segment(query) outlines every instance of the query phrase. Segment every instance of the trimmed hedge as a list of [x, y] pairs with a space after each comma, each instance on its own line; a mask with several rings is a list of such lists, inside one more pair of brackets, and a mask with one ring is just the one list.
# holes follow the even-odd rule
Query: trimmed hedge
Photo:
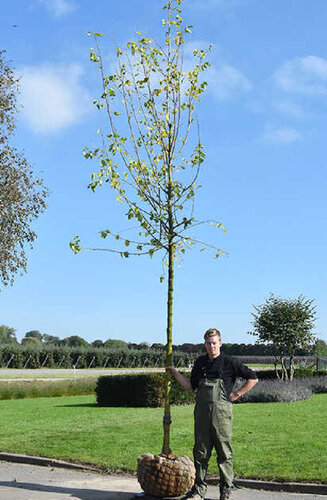
[[[99, 406], [124, 407], [156, 407], [163, 406], [164, 402], [165, 382], [165, 373], [151, 373], [149, 374], [121, 375], [105, 376], [99, 377], [95, 390], [97, 398], [97, 402]], [[171, 390], [171, 404], [189, 404], [194, 402], [195, 398], [194, 394], [183, 389], [177, 381], [173, 378]]]
[[[311, 368], [303, 368], [299, 367], [301, 368], [295, 368], [294, 373], [294, 378], [301, 378], [317, 376], [327, 376], [327, 370], [318, 370]], [[277, 380], [275, 369], [269, 369], [267, 370], [255, 370], [259, 380]]]
[[[123, 407], [154, 407], [163, 406], [164, 402], [165, 373], [150, 373], [150, 374], [120, 375], [103, 376], [99, 378], [95, 390], [97, 397], [97, 402], [99, 406]], [[313, 393], [318, 393], [327, 392], [327, 376], [321, 376], [302, 379], [296, 379], [292, 381], [270, 380], [260, 380], [254, 388], [248, 393], [239, 399], [237, 403], [272, 402], [291, 402], [306, 399], [312, 396]], [[171, 403], [175, 405], [195, 403], [195, 393], [191, 393], [182, 388], [177, 381], [173, 378], [171, 393]], [[241, 379], [237, 379], [234, 390], [240, 387], [245, 382]], [[189, 373], [183, 372], [184, 376], [189, 376]]]

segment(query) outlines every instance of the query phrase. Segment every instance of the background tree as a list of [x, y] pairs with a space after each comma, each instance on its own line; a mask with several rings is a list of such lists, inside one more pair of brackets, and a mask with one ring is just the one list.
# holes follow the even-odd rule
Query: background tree
[[75, 335], [73, 336], [67, 337], [63, 339], [62, 343], [63, 345], [67, 345], [70, 347], [85, 347], [89, 346], [89, 343], [84, 339], [79, 336]]
[[128, 347], [126, 342], [118, 339], [109, 339], [104, 342], [104, 347], [114, 349], [112, 348], [123, 349], [127, 349]]
[[16, 336], [16, 331], [14, 328], [4, 325], [0, 325], [0, 345], [11, 344], [18, 344], [18, 342]]
[[47, 195], [47, 191], [41, 179], [34, 177], [33, 169], [21, 152], [11, 145], [10, 141], [14, 131], [17, 111], [18, 80], [6, 61], [4, 51], [0, 51], [0, 235], [0, 282], [3, 286], [13, 284], [15, 273], [26, 271], [27, 260], [25, 250], [26, 246], [32, 247], [37, 234], [31, 228], [31, 224], [44, 210], [46, 206], [45, 202]]
[[43, 334], [42, 334], [37, 330], [33, 330], [31, 331], [30, 331], [25, 334], [25, 338], [31, 337], [39, 339], [42, 343], [43, 338]]
[[327, 356], [327, 344], [324, 340], [320, 339], [317, 339], [314, 346], [314, 351], [315, 355], [320, 356]]
[[61, 345], [62, 341], [61, 340], [58, 336], [55, 336], [47, 334], [43, 334], [43, 343], [46, 345], [57, 345], [57, 346]]
[[[264, 304], [258, 306], [254, 306], [255, 311], [252, 315], [254, 319], [253, 323], [253, 332], [249, 332], [258, 337], [258, 342], [271, 344], [276, 347], [282, 367], [282, 378], [293, 380], [294, 372], [294, 358], [296, 350], [309, 347], [315, 341], [315, 336], [312, 331], [316, 318], [316, 306], [313, 304], [315, 299], [307, 299], [302, 295], [295, 299], [282, 299], [271, 294]], [[285, 357], [289, 357], [289, 367], [286, 366]]]
[[[117, 253], [126, 258], [132, 255], [153, 255], [162, 252], [164, 278], [166, 268], [168, 276], [167, 301], [167, 328], [166, 365], [172, 365], [172, 333], [174, 278], [174, 265], [178, 257], [198, 243], [203, 251], [209, 246], [195, 238], [192, 230], [204, 222], [194, 218], [194, 198], [200, 169], [205, 156], [198, 129], [193, 130], [195, 105], [206, 87], [206, 82], [200, 78], [209, 65], [206, 50], [194, 49], [189, 61], [184, 65], [183, 48], [186, 36], [191, 33], [192, 26], [184, 26], [181, 14], [181, 0], [170, 0], [163, 6], [167, 16], [162, 22], [165, 33], [162, 44], [139, 33], [137, 41], [128, 42], [126, 48], [116, 47], [117, 73], [106, 75], [98, 41], [102, 34], [94, 33], [96, 50], [91, 49], [90, 59], [99, 66], [102, 82], [102, 94], [99, 100], [94, 101], [99, 110], [105, 109], [110, 130], [102, 134], [102, 144], [93, 151], [85, 147], [84, 154], [87, 159], [97, 158], [101, 168], [93, 174], [89, 187], [94, 191], [101, 186], [107, 184], [115, 191], [117, 201], [125, 205], [127, 218], [138, 223], [137, 227], [128, 239], [110, 228], [105, 228], [100, 232], [103, 238], [111, 237], [114, 244], [111, 248], [99, 249]], [[164, 419], [164, 439], [162, 453], [170, 455], [170, 399], [171, 375], [167, 373]], [[76, 236], [70, 244], [75, 254], [81, 250], [81, 242]], [[221, 229], [222, 223], [214, 221], [204, 221]], [[222, 252], [219, 248], [211, 246], [217, 258]]]
[[22, 339], [21, 344], [21, 345], [26, 346], [41, 346], [42, 344], [42, 342], [39, 338], [31, 336], [32, 337], [26, 337], [26, 336]]
[[91, 347], [92, 346], [96, 348], [100, 348], [104, 346], [104, 344], [102, 340], [98, 339], [96, 340], [91, 343]]

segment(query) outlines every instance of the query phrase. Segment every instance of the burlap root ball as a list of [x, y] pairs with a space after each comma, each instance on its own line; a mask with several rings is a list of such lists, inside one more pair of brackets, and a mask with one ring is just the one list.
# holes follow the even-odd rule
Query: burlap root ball
[[184, 495], [191, 489], [194, 483], [195, 475], [195, 470], [193, 462], [186, 456], [169, 458], [162, 455], [154, 455], [146, 453], [138, 458], [137, 477], [143, 491], [149, 495], [161, 497], [174, 497]]

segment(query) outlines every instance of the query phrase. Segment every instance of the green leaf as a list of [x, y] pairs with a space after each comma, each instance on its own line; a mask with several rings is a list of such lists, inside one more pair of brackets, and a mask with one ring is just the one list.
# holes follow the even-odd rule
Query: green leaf
[[69, 245], [74, 254], [76, 254], [80, 252], [82, 248], [81, 249], [80, 240], [78, 236], [75, 236], [72, 241], [71, 241]]

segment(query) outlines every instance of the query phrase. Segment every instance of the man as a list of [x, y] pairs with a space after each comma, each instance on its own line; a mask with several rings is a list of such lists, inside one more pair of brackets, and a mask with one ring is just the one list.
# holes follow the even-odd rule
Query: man
[[[196, 474], [194, 486], [185, 498], [196, 500], [204, 499], [207, 489], [205, 478], [213, 446], [215, 448], [220, 476], [220, 500], [226, 500], [230, 499], [233, 482], [232, 442], [232, 427], [233, 423], [232, 408], [232, 403], [255, 386], [258, 380], [255, 372], [235, 359], [220, 352], [222, 342], [220, 333], [217, 329], [211, 328], [205, 332], [204, 337], [207, 354], [199, 357], [195, 362], [192, 370], [190, 379], [186, 378], [173, 366], [167, 367], [175, 378], [186, 390], [191, 391], [197, 390], [196, 401], [194, 412], [194, 432], [195, 442], [193, 451]], [[236, 377], [245, 378], [245, 383], [236, 392], [232, 392]]]

